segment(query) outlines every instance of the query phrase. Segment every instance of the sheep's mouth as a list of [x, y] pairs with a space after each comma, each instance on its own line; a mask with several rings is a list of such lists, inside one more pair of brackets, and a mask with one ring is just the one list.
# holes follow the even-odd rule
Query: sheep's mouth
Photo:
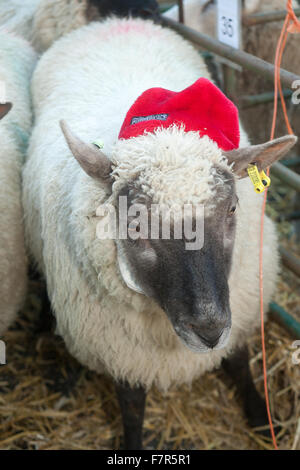
[[227, 345], [230, 337], [231, 331], [231, 327], [229, 326], [224, 328], [222, 332], [219, 336], [217, 341], [215, 345], [208, 346], [205, 340], [191, 328], [186, 328], [177, 325], [173, 326], [176, 334], [184, 345], [190, 350], [195, 353], [208, 353], [225, 348]]

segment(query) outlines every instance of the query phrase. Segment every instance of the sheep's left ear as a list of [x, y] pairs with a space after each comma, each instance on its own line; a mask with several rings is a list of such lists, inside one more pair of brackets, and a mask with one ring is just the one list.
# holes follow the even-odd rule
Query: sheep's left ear
[[265, 170], [282, 157], [294, 146], [298, 139], [293, 135], [286, 135], [286, 136], [273, 140], [263, 144], [223, 152], [223, 154], [228, 160], [228, 164], [233, 164], [233, 170], [235, 174], [241, 178], [248, 176], [247, 170], [248, 164], [256, 164], [259, 171]]
[[67, 143], [74, 157], [82, 168], [89, 176], [102, 182], [107, 188], [111, 188], [112, 181], [111, 178], [111, 161], [106, 155], [93, 144], [83, 142], [80, 138], [73, 133], [65, 121], [61, 119], [60, 124], [61, 128]]
[[0, 102], [0, 120], [10, 111], [12, 107], [12, 103], [6, 102], [8, 103], [1, 104]]

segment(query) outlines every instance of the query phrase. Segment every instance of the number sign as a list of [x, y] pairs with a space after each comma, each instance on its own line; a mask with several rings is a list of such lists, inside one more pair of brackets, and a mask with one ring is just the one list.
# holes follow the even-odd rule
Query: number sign
[[224, 43], [235, 48], [240, 48], [241, 32], [241, 0], [218, 0], [217, 4], [218, 8], [217, 23], [217, 32], [219, 41]]

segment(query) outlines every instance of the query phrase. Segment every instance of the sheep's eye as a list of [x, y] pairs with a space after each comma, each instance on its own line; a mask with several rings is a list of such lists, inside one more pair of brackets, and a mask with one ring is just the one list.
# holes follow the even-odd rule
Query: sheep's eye
[[228, 214], [230, 215], [230, 216], [234, 214], [236, 210], [236, 206], [232, 206], [230, 209]]
[[140, 225], [138, 221], [137, 220], [133, 220], [132, 223], [131, 221], [128, 227], [128, 231], [129, 233], [140, 232]]

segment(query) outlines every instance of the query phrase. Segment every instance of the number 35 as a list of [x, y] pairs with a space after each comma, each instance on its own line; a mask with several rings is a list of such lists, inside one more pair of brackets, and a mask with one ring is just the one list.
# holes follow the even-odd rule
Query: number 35
[[233, 37], [234, 33], [233, 24], [233, 20], [224, 16], [222, 16], [222, 34], [225, 36]]

